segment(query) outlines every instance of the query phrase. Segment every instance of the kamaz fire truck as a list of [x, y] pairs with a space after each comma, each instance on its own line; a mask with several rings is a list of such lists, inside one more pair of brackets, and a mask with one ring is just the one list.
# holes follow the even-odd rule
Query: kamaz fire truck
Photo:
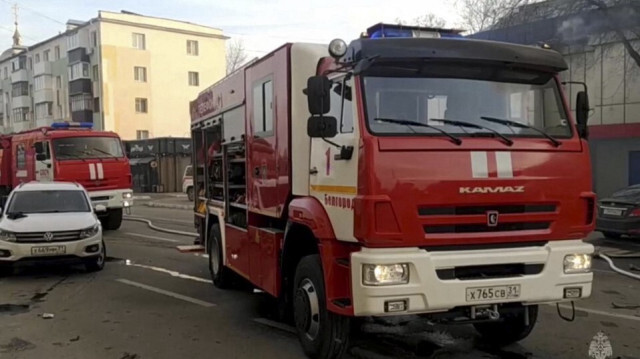
[[595, 248], [583, 241], [594, 227], [594, 200], [587, 132], [588, 101], [585, 90], [577, 95], [575, 121], [559, 75], [568, 67], [560, 54], [547, 48], [466, 39], [453, 30], [402, 27], [378, 24], [349, 44], [336, 39], [327, 46], [290, 42], [233, 73], [201, 93], [191, 106], [194, 148], [195, 222], [202, 244], [208, 253], [213, 284], [226, 289], [238, 276], [278, 299], [281, 314], [291, 313], [304, 351], [312, 358], [340, 357], [347, 346], [353, 317], [419, 314], [433, 321], [473, 324], [486, 341], [500, 345], [518, 341], [532, 332], [540, 304], [573, 301], [590, 296], [592, 288], [591, 256]]
[[93, 206], [105, 207], [107, 211], [97, 212], [105, 230], [119, 229], [123, 216], [123, 209], [129, 209], [133, 202], [132, 180], [129, 162], [126, 156], [119, 136], [114, 132], [92, 131], [92, 123], [72, 123], [64, 122], [23, 132], [0, 136], [1, 163], [0, 168], [0, 191], [4, 196], [20, 183], [32, 181], [66, 181], [80, 183], [89, 193]]

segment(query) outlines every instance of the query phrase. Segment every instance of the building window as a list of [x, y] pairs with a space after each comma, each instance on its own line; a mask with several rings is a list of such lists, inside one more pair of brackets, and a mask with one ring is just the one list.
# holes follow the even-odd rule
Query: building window
[[133, 47], [141, 50], [145, 50], [146, 48], [145, 40], [145, 35], [143, 34], [137, 33], [133, 33], [132, 36], [132, 43]]
[[73, 48], [79, 47], [80, 44], [79, 33], [77, 32], [68, 37], [67, 39], [68, 45], [68, 50], [75, 49]]
[[69, 66], [69, 70], [68, 73], [69, 77], [69, 81], [72, 81], [81, 78], [89, 78], [89, 63], [80, 62]]
[[263, 81], [255, 85], [253, 91], [253, 105], [254, 127], [254, 133], [272, 134], [273, 130], [273, 87], [272, 80]]
[[145, 67], [141, 67], [138, 66], [134, 67], [134, 80], [137, 82], [147, 82], [147, 72]]
[[50, 50], [45, 50], [43, 53], [43, 61], [49, 61], [50, 59]]
[[4, 114], [0, 112], [0, 126], [4, 126]]
[[93, 108], [94, 112], [100, 112], [100, 101], [99, 97], [95, 97], [94, 100]]
[[40, 56], [41, 55], [37, 54], [35, 56], [35, 62], [36, 64], [40, 62]]
[[193, 40], [187, 40], [187, 54], [190, 55], [197, 56], [199, 55], [198, 42], [199, 41]]
[[135, 101], [135, 109], [137, 113], [147, 113], [148, 111], [148, 102], [146, 98], [136, 98]]
[[93, 111], [93, 97], [88, 94], [83, 94], [70, 97], [71, 107], [71, 112], [78, 111], [86, 111], [84, 110]]
[[27, 69], [30, 70], [33, 68], [33, 64], [32, 59], [31, 57], [28, 58], [28, 62], [27, 65], [28, 63]]
[[91, 34], [91, 45], [92, 47], [96, 47], [97, 45], [97, 33], [96, 31], [92, 31]]
[[27, 107], [19, 107], [21, 108], [17, 108], [13, 109], [13, 117], [14, 123], [24, 122], [28, 121], [29, 115], [29, 108]]
[[42, 75], [34, 77], [34, 91], [37, 91], [42, 90], [46, 88], [49, 83], [50, 85], [49, 75]]
[[13, 72], [21, 70], [26, 69], [27, 65], [27, 60], [25, 56], [20, 56], [12, 62], [12, 70]]
[[8, 68], [6, 67], [4, 67], [4, 79], [8, 79]]
[[41, 120], [49, 118], [51, 118], [53, 114], [52, 111], [52, 102], [44, 102], [35, 105], [35, 112], [36, 120]]
[[188, 74], [188, 78], [189, 86], [199, 86], [199, 73], [197, 72], [189, 72]]
[[60, 58], [60, 47], [58, 46], [57, 45], [54, 49], [54, 56], [55, 60], [59, 60]]
[[143, 139], [148, 139], [149, 137], [149, 131], [147, 130], [137, 130], [136, 133], [136, 137], [138, 140]]
[[28, 82], [24, 81], [26, 82], [17, 82], [12, 84], [12, 97], [28, 96], [29, 94], [29, 87]]
[[97, 82], [98, 80], [99, 82], [99, 66], [97, 65], [93, 65], [93, 80]]

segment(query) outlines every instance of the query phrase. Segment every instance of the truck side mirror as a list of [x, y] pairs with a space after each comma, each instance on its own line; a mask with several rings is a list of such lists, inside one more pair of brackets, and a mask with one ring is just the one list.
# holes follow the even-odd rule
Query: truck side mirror
[[37, 161], [44, 161], [48, 158], [47, 157], [44, 153], [36, 153], [36, 157], [35, 157]]
[[576, 116], [577, 128], [579, 136], [586, 139], [588, 138], [588, 128], [587, 121], [588, 123], [589, 105], [589, 100], [586, 91], [581, 91], [577, 93], [576, 102]]
[[325, 76], [313, 76], [307, 79], [307, 88], [303, 91], [307, 95], [309, 112], [313, 115], [323, 115], [329, 112], [330, 108], [330, 95], [331, 81]]
[[331, 138], [337, 136], [337, 120], [335, 117], [319, 116], [313, 116], [308, 119], [307, 132], [309, 137], [314, 138]]
[[44, 147], [42, 142], [35, 142], [33, 146], [37, 154], [43, 154], [44, 152]]

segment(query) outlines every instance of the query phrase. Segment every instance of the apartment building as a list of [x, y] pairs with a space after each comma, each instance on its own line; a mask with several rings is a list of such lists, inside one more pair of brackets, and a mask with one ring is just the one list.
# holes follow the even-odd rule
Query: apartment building
[[189, 135], [189, 102], [208, 84], [220, 80], [225, 74], [225, 37], [221, 30], [180, 21], [150, 17], [127, 12], [120, 13], [100, 11], [97, 17], [87, 21], [69, 21], [64, 32], [32, 46], [22, 46], [17, 27], [12, 48], [0, 54], [0, 132], [11, 133], [64, 121], [94, 123], [94, 128], [118, 132], [123, 139], [136, 139], [173, 136], [180, 137]]

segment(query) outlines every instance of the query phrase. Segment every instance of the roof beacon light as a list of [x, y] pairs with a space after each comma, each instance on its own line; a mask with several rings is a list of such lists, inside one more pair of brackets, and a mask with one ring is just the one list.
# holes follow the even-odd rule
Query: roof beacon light
[[381, 23], [373, 26], [368, 29], [367, 30], [368, 37], [372, 39], [383, 38], [463, 38], [460, 34], [463, 30], [437, 28], [433, 27], [429, 27], [409, 26], [397, 24], [385, 24]]
[[347, 45], [345, 41], [341, 39], [335, 39], [330, 42], [329, 47], [329, 54], [334, 58], [339, 58], [345, 55], [347, 50]]
[[89, 129], [93, 128], [93, 123], [89, 122], [77, 122], [73, 123], [67, 122], [60, 122], [56, 123], [52, 123], [51, 127], [54, 129], [61, 129], [78, 128], [82, 128]]

